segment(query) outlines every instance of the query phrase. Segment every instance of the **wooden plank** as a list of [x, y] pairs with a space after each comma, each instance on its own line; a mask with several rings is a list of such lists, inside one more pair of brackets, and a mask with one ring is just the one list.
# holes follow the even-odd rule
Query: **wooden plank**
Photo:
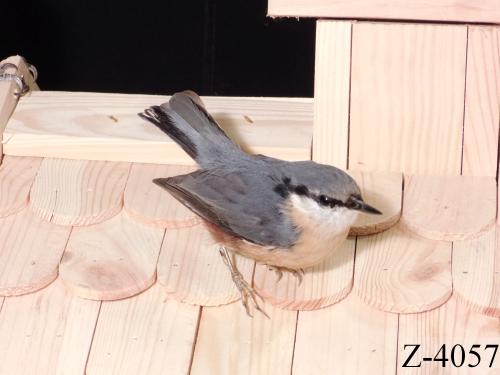
[[[12, 155], [18, 155], [100, 160], [125, 161], [170, 164], [193, 164], [192, 160], [160, 130], [138, 117], [137, 113], [154, 104], [159, 104], [169, 99], [164, 96], [55, 92], [34, 92], [28, 97], [22, 99], [6, 129], [4, 144], [4, 153]], [[292, 98], [242, 98], [204, 97], [203, 99], [208, 109], [233, 138], [247, 151], [292, 160], [310, 159], [312, 132], [312, 99]]]
[[[234, 302], [240, 298], [240, 293], [234, 285], [229, 270], [223, 261], [219, 253], [219, 246], [212, 238], [205, 226], [201, 224], [193, 227], [174, 230], [167, 230], [158, 264], [158, 281], [168, 295], [179, 301], [196, 305], [213, 306]], [[238, 255], [236, 259], [238, 268], [248, 282], [251, 282], [254, 266], [254, 261]]]
[[264, 308], [270, 319], [259, 313], [252, 318], [248, 317], [240, 303], [234, 303], [229, 305], [218, 307], [207, 307], [203, 308], [194, 354], [191, 371], [191, 375], [207, 374], [230, 375], [234, 374], [279, 375], [289, 375], [291, 371], [297, 313], [292, 311], [281, 310], [265, 304]]
[[500, 249], [499, 245], [500, 241], [498, 227], [496, 227], [481, 236], [471, 240], [463, 241], [458, 241], [453, 244], [453, 261], [452, 265], [454, 289], [454, 295], [468, 308], [474, 311], [493, 316], [500, 317]]
[[165, 177], [170, 177], [190, 173], [196, 169], [192, 167], [169, 165], [147, 164], [143, 164], [133, 163], [124, 193], [124, 210], [135, 219], [146, 224], [162, 228], [172, 229], [195, 225], [201, 222], [201, 219], [174, 198], [168, 192], [151, 182], [154, 178]]
[[436, 307], [446, 302], [452, 292], [451, 257], [451, 243], [427, 240], [403, 231], [399, 225], [385, 232], [372, 236], [358, 238], [354, 277], [354, 289], [361, 299], [372, 306], [385, 311], [403, 313], [413, 313], [425, 311]]
[[373, 309], [361, 302], [355, 295], [351, 294], [343, 301], [333, 306], [320, 310], [299, 312], [292, 374], [305, 374], [394, 374], [396, 370], [397, 340], [398, 334], [398, 316]]
[[71, 228], [53, 225], [39, 219], [28, 210], [24, 210], [19, 213], [0, 219], [0, 295], [5, 296], [19, 295], [33, 292], [45, 287], [57, 278], [59, 262], [64, 251], [70, 232]]
[[413, 20], [459, 22], [500, 23], [500, 6], [496, 0], [483, 0], [479, 1], [471, 0], [433, 0], [432, 2], [424, 0], [370, 0], [353, 0], [349, 1], [341, 0], [268, 0], [268, 15], [274, 17], [307, 17], [330, 18], [368, 19]]
[[16, 157], [6, 156], [0, 168], [0, 217], [4, 217], [16, 213], [20, 211], [28, 205], [28, 199], [31, 187], [39, 167], [41, 160], [40, 158], [22, 157]]
[[162, 229], [152, 228], [133, 221], [124, 214], [120, 214], [109, 220], [98, 224], [73, 228], [68, 244], [60, 265], [60, 276], [67, 288], [79, 296], [85, 298], [99, 300], [113, 300], [129, 297], [141, 292], [148, 288], [155, 282], [156, 274], [155, 269], [164, 233]]
[[[496, 357], [491, 368], [488, 367], [492, 356], [492, 349], [485, 350], [485, 346], [489, 344], [500, 344], [500, 323], [498, 319], [475, 313], [456, 301], [455, 298], [451, 298], [448, 302], [439, 308], [420, 314], [410, 314], [400, 315], [399, 330], [398, 361], [398, 374], [408, 375], [413, 374], [433, 374], [437, 375], [460, 374], [497, 374], [500, 368], [500, 360]], [[465, 363], [462, 368], [455, 368], [451, 362], [450, 356], [453, 345], [461, 344], [465, 350]], [[409, 357], [412, 347], [408, 347], [404, 351], [404, 344], [421, 344], [419, 350], [409, 364], [416, 365], [421, 361], [421, 368], [402, 368], [403, 362]], [[436, 361], [423, 362], [422, 357], [435, 357], [442, 345], [446, 345], [446, 355], [448, 359], [446, 366], [442, 368], [442, 362]], [[478, 361], [469, 351], [473, 345], [482, 345], [475, 349], [481, 357], [480, 365], [473, 368], [468, 367], [469, 364], [474, 364]], [[460, 364], [460, 349], [455, 355], [456, 361]]]
[[347, 168], [348, 150], [350, 76], [351, 60], [351, 36], [352, 24], [348, 22], [321, 20], [317, 22], [316, 37], [315, 84], [315, 89], [313, 143], [313, 160], [321, 163], [333, 165], [345, 169]]
[[124, 190], [130, 168], [130, 163], [121, 163], [97, 161], [54, 159], [43, 159], [31, 190], [30, 201], [30, 208], [40, 217], [57, 225], [88, 225], [101, 222], [114, 216], [121, 210]]
[[463, 153], [463, 163], [462, 174], [467, 175], [496, 176], [500, 114], [500, 27], [469, 26], [468, 31], [467, 73], [466, 92]]
[[347, 239], [330, 257], [320, 264], [306, 271], [300, 284], [297, 278], [288, 272], [284, 272], [281, 280], [279, 282], [277, 274], [263, 265], [257, 265], [254, 280], [255, 287], [261, 296], [274, 305], [280, 308], [300, 310], [313, 310], [334, 304], [345, 298], [352, 288], [355, 246], [355, 239]]
[[496, 214], [496, 182], [494, 177], [460, 176], [407, 176], [405, 183], [404, 208], [402, 218], [402, 224], [413, 232], [430, 239], [451, 241], [467, 239], [478, 235], [486, 231], [494, 225]]
[[145, 292], [136, 297], [114, 302], [103, 302], [98, 321], [86, 370], [86, 374], [117, 374], [121, 375], [158, 374], [167, 373], [173, 375], [177, 374], [181, 375], [188, 374], [195, 340], [200, 308], [184, 304], [171, 300], [165, 300], [163, 292], [156, 285]]
[[83, 374], [99, 310], [100, 302], [84, 300], [73, 296], [66, 291], [58, 280], [47, 288], [35, 294], [31, 294], [15, 298], [7, 298], [0, 314], [0, 374], [5, 375], [60, 374]]
[[349, 153], [349, 168], [366, 171], [390, 171], [414, 174], [460, 175], [461, 164], [467, 32], [467, 27], [459, 25], [355, 23], [353, 27], [350, 136]]

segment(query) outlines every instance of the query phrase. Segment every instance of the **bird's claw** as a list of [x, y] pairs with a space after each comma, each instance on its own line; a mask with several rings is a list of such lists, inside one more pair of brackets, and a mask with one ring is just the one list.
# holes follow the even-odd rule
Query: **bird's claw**
[[290, 273], [295, 277], [297, 278], [299, 286], [301, 284], [305, 273], [304, 269], [292, 269], [284, 267], [280, 267], [268, 265], [268, 269], [273, 271], [277, 273], [277, 278], [276, 283], [277, 283], [281, 280], [283, 275], [283, 271], [289, 272]]

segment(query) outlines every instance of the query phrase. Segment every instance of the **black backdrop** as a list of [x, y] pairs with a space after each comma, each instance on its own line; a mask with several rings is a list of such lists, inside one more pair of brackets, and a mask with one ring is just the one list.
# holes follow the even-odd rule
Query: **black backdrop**
[[0, 23], [0, 59], [13, 54], [21, 54], [40, 71], [39, 84], [43, 90], [91, 91], [108, 92], [167, 94], [188, 88], [193, 89], [204, 95], [253, 96], [312, 96], [313, 90], [315, 24], [313, 20], [273, 19], [266, 17], [267, 0], [207, 0], [203, 1], [173, 0], [40, 0], [34, 1], [7, 2], [3, 8], [8, 15]]

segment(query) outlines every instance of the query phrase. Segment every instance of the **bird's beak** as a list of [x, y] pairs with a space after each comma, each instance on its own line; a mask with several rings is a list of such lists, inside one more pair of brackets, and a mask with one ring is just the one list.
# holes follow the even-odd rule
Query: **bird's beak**
[[371, 206], [366, 203], [360, 198], [352, 196], [349, 198], [350, 208], [358, 211], [370, 214], [375, 214], [380, 215], [383, 213], [382, 212], [372, 206]]

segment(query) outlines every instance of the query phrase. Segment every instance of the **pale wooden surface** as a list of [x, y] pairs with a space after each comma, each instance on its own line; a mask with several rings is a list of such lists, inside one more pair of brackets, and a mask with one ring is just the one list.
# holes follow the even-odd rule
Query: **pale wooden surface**
[[5, 375], [62, 374], [83, 374], [99, 310], [100, 302], [84, 300], [74, 296], [67, 292], [58, 280], [40, 292], [19, 297], [6, 299], [0, 313], [0, 374]]
[[467, 27], [458, 25], [405, 24], [364, 23], [353, 24], [351, 91], [349, 169], [369, 171], [390, 171], [420, 174], [459, 175], [461, 166]]
[[156, 276], [156, 265], [164, 233], [164, 230], [142, 225], [133, 221], [122, 213], [107, 221], [93, 225], [73, 228], [63, 257], [60, 266], [60, 276], [66, 286], [75, 294], [84, 298], [99, 300], [113, 300], [132, 296], [145, 290], [155, 282]]
[[32, 183], [35, 177], [42, 159], [29, 157], [14, 157], [6, 156], [3, 160], [0, 166], [0, 217], [4, 217], [18, 212], [28, 205], [28, 199]]
[[348, 1], [342, 0], [268, 0], [268, 15], [274, 17], [305, 17], [361, 19], [359, 18], [393, 20], [397, 19], [410, 20], [443, 21], [500, 23], [500, 6], [496, 0], [463, 0], [459, 1], [453, 0], [435, 0], [431, 1], [421, 0], [352, 0]]
[[355, 244], [355, 239], [347, 239], [338, 250], [332, 251], [332, 255], [320, 264], [310, 269], [306, 269], [301, 284], [295, 276], [288, 272], [284, 272], [280, 282], [276, 273], [263, 265], [257, 265], [254, 280], [254, 285], [259, 294], [272, 304], [285, 309], [308, 310], [317, 309], [337, 303], [345, 297], [351, 291], [353, 275]]
[[316, 45], [314, 103], [313, 150], [313, 158], [316, 162], [333, 165], [343, 169], [347, 169], [348, 149], [349, 106], [351, 54], [351, 37], [352, 23], [346, 22], [319, 20], [316, 27]]
[[165, 299], [164, 294], [157, 285], [134, 298], [110, 302], [103, 302], [100, 312], [98, 321], [86, 370], [86, 374], [91, 375], [112, 374], [123, 375], [156, 374], [183, 375], [188, 374], [196, 334], [200, 308]]
[[398, 222], [401, 213], [403, 177], [401, 173], [371, 173], [355, 171], [347, 171], [357, 182], [361, 190], [364, 201], [381, 211], [383, 215], [373, 215], [360, 213], [357, 220], [351, 228], [349, 233], [351, 236], [358, 235], [366, 235], [378, 233], [386, 230]]
[[396, 226], [385, 232], [372, 236], [358, 238], [354, 276], [354, 289], [361, 299], [372, 306], [385, 311], [403, 313], [413, 313], [425, 311], [441, 305], [449, 298], [452, 292], [451, 257], [451, 243], [427, 240], [413, 235]]
[[[231, 277], [229, 268], [225, 265], [219, 253], [219, 246], [213, 239], [204, 225], [200, 224], [193, 227], [173, 230], [167, 230], [162, 246], [162, 250], [158, 264], [158, 281], [166, 293], [179, 301], [187, 303], [208, 306], [214, 306], [229, 303], [240, 299], [240, 293], [234, 285]], [[236, 260], [237, 266], [247, 282], [251, 283], [254, 266], [254, 261], [237, 255]]]
[[131, 168], [130, 174], [125, 188], [124, 197], [124, 209], [135, 219], [146, 224], [158, 227], [171, 229], [192, 226], [201, 222], [200, 218], [179, 202], [168, 192], [152, 182], [153, 178], [166, 177], [170, 177], [189, 173], [195, 170], [195, 167], [169, 165], [147, 164], [138, 164], [134, 163]]
[[11, 296], [29, 293], [44, 288], [58, 276], [58, 266], [66, 245], [70, 232], [70, 228], [53, 225], [36, 217], [28, 210], [24, 210], [16, 214], [0, 219], [0, 296]]
[[496, 176], [497, 166], [498, 139], [500, 118], [500, 27], [484, 26], [472, 26], [468, 26], [467, 72], [463, 154], [463, 166], [462, 171], [464, 175]]
[[122, 209], [123, 194], [130, 168], [130, 163], [124, 163], [81, 160], [51, 159], [43, 159], [31, 190], [30, 199], [30, 208], [40, 217], [57, 225], [88, 225], [98, 223], [110, 218], [117, 214]]
[[194, 354], [191, 371], [191, 375], [206, 374], [229, 375], [237, 374], [242, 375], [248, 374], [263, 375], [269, 374], [276, 375], [289, 375], [291, 371], [297, 312], [277, 309], [269, 305], [264, 305], [264, 309], [270, 317], [270, 320], [260, 313], [256, 313], [253, 319], [249, 318], [240, 303], [234, 303], [226, 306], [203, 308]]
[[396, 369], [397, 342], [398, 330], [398, 315], [382, 312], [371, 308], [360, 301], [355, 295], [351, 293], [344, 301], [331, 307], [315, 311], [299, 312], [292, 374], [302, 375], [333, 374], [343, 375], [360, 374], [394, 374]]
[[[169, 99], [164, 96], [57, 92], [36, 92], [21, 100], [6, 129], [4, 149], [5, 154], [17, 155], [102, 160], [143, 162], [169, 164], [193, 164], [192, 159], [157, 128], [138, 117], [137, 113], [152, 105], [161, 104]], [[292, 98], [242, 98], [204, 97], [203, 99], [208, 109], [233, 138], [247, 151], [292, 160], [310, 159], [312, 131], [312, 99]]]
[[479, 237], [472, 240], [454, 242], [453, 247], [453, 271], [454, 293], [469, 309], [485, 314], [493, 316], [500, 317], [500, 258], [499, 235], [498, 226]]
[[495, 223], [496, 211], [496, 182], [494, 177], [458, 176], [405, 176], [405, 189], [402, 220], [402, 224], [413, 232], [427, 238], [439, 240], [461, 240], [476, 236], [492, 227]]

